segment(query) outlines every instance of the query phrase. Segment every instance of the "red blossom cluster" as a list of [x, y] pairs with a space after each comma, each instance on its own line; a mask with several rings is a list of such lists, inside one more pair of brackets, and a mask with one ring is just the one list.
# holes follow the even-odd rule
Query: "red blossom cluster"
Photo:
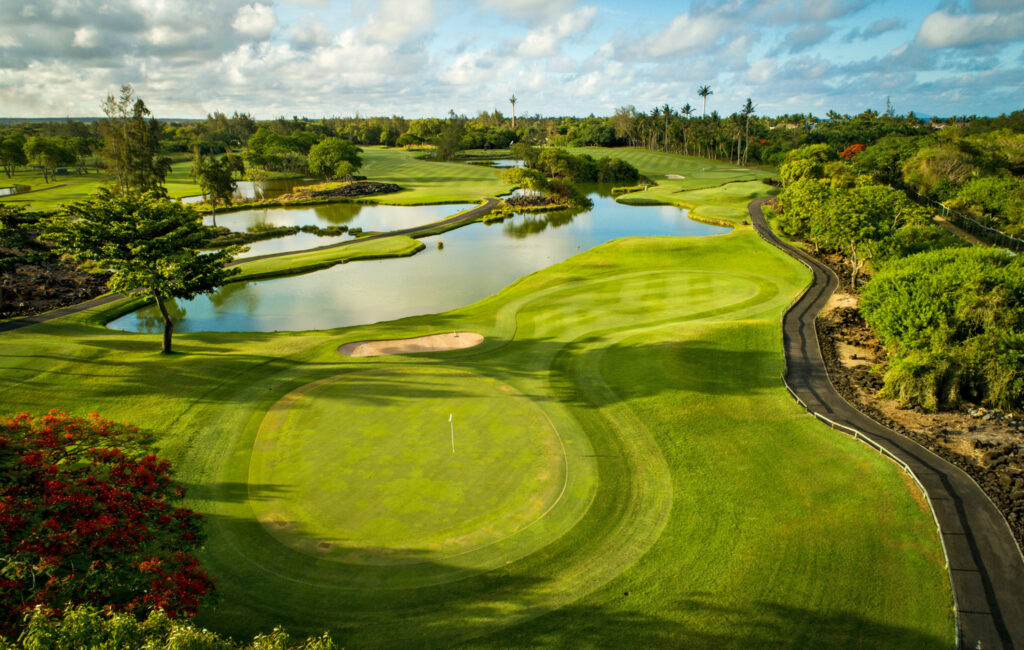
[[840, 157], [847, 161], [851, 161], [866, 149], [866, 146], [862, 144], [854, 144], [849, 146], [840, 153]]
[[38, 605], [58, 611], [68, 603], [97, 605], [116, 611], [146, 612], [157, 608], [173, 616], [194, 614], [201, 600], [212, 592], [213, 582], [190, 553], [202, 543], [202, 523], [200, 514], [168, 503], [183, 496], [183, 489], [171, 479], [169, 462], [144, 453], [145, 440], [134, 427], [116, 424], [93, 413], [89, 418], [72, 417], [56, 410], [37, 418], [25, 413], [0, 422], [0, 636], [15, 632], [25, 613]]

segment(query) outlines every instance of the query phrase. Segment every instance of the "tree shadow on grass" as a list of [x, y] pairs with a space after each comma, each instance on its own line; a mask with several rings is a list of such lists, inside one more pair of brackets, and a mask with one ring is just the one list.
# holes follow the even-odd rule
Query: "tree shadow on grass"
[[[560, 578], [543, 568], [560, 566], [556, 557], [547, 565], [512, 563], [491, 571], [475, 573], [446, 560], [436, 561], [428, 550], [413, 548], [380, 549], [346, 545], [344, 552], [360, 562], [328, 561], [316, 557], [319, 540], [311, 535], [304, 553], [280, 544], [259, 522], [208, 514], [208, 523], [246, 544], [228, 553], [223, 541], [215, 545], [213, 562], [207, 563], [220, 583], [222, 602], [201, 612], [198, 623], [241, 640], [283, 624], [294, 636], [317, 635], [327, 630], [341, 647], [493, 648], [526, 647], [621, 648], [849, 648], [853, 647], [928, 648], [949, 647], [953, 642], [907, 626], [875, 620], [855, 611], [826, 611], [753, 598], [746, 602], [742, 594], [687, 593], [685, 579], [646, 580], [622, 592], [621, 581], [559, 608], [553, 602], [569, 596], [557, 593]], [[306, 532], [297, 527], [288, 533], [301, 538]], [[811, 576], [823, 582], [828, 576]]]

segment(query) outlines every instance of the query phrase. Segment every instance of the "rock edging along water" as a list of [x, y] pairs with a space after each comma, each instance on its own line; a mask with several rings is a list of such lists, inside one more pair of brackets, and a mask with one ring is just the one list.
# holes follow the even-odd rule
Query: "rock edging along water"
[[1003, 516], [984, 492], [966, 473], [915, 442], [896, 433], [857, 410], [834, 389], [821, 356], [814, 321], [839, 282], [833, 272], [808, 255], [782, 242], [768, 226], [761, 207], [766, 198], [749, 203], [751, 222], [763, 239], [806, 264], [815, 276], [812, 284], [783, 316], [783, 342], [786, 360], [785, 381], [793, 394], [807, 410], [839, 425], [857, 430], [908, 467], [917, 476], [931, 503], [947, 555], [959, 626], [958, 648], [1024, 648], [1024, 559]]
[[[415, 237], [436, 234], [468, 224], [497, 207], [500, 202], [495, 198], [488, 198], [482, 205], [433, 223], [404, 229], [371, 235], [328, 245], [299, 251], [290, 251], [250, 257], [233, 262], [228, 266], [235, 266], [244, 263], [343, 247], [367, 241], [376, 240], [398, 235], [405, 235]], [[122, 294], [107, 294], [85, 302], [27, 317], [0, 322], [0, 333], [11, 331], [52, 320], [116, 302], [127, 297]], [[246, 281], [257, 278], [251, 277], [244, 277]], [[275, 275], [288, 275], [286, 271]], [[259, 279], [265, 279], [270, 276], [260, 276]]]

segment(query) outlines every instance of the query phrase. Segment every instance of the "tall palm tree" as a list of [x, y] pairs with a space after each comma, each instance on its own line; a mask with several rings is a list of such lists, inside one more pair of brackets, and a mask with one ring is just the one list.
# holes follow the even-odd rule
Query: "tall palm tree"
[[[680, 114], [684, 116], [688, 120], [693, 114], [695, 109], [687, 102], [680, 110]], [[689, 121], [683, 123], [682, 131], [684, 143], [684, 154], [688, 154], [688, 142], [687, 133]]]
[[743, 164], [745, 165], [747, 161], [747, 156], [749, 148], [749, 123], [750, 115], [755, 111], [755, 106], [752, 102], [751, 98], [748, 97], [744, 106], [741, 111], [745, 118], [745, 138], [746, 142], [744, 147], [743, 156]]
[[516, 97], [513, 93], [509, 100], [511, 104], [512, 108], [512, 125], [513, 131], [516, 127], [515, 116], [515, 105], [517, 101]]
[[702, 113], [702, 120], [705, 116], [706, 110], [706, 106], [707, 96], [714, 94], [709, 85], [704, 85], [699, 87], [698, 91], [698, 95], [703, 98]]
[[667, 102], [662, 108], [662, 112], [664, 123], [664, 129], [663, 150], [667, 152], [668, 150], [668, 137], [670, 121], [674, 116], [674, 111]]

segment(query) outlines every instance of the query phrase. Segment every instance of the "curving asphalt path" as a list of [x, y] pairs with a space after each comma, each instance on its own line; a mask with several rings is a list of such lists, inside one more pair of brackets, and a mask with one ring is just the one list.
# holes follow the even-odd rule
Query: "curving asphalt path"
[[814, 274], [813, 283], [783, 317], [783, 339], [787, 365], [785, 380], [792, 391], [810, 412], [819, 414], [839, 424], [857, 429], [907, 464], [928, 492], [948, 555], [950, 575], [958, 608], [959, 634], [957, 646], [971, 649], [1024, 648], [1024, 559], [1005, 519], [990, 499], [966, 473], [915, 442], [890, 430], [860, 412], [836, 392], [828, 376], [817, 340], [815, 319], [839, 283], [833, 272], [806, 254], [782, 242], [767, 225], [761, 206], [766, 199], [758, 199], [749, 205], [750, 222], [765, 240], [806, 264]]
[[[414, 236], [443, 227], [450, 230], [473, 221], [482, 215], [494, 209], [499, 203], [498, 199], [490, 197], [480, 206], [437, 222], [414, 227], [367, 236], [319, 247], [297, 251], [289, 251], [250, 257], [232, 262], [229, 266], [233, 266], [247, 262], [296, 254], [342, 247], [365, 241], [373, 240], [398, 235], [407, 235]], [[0, 322], [0, 333], [14, 330], [55, 319], [113, 302], [126, 296], [122, 294], [106, 294], [95, 299], [31, 316]]]

